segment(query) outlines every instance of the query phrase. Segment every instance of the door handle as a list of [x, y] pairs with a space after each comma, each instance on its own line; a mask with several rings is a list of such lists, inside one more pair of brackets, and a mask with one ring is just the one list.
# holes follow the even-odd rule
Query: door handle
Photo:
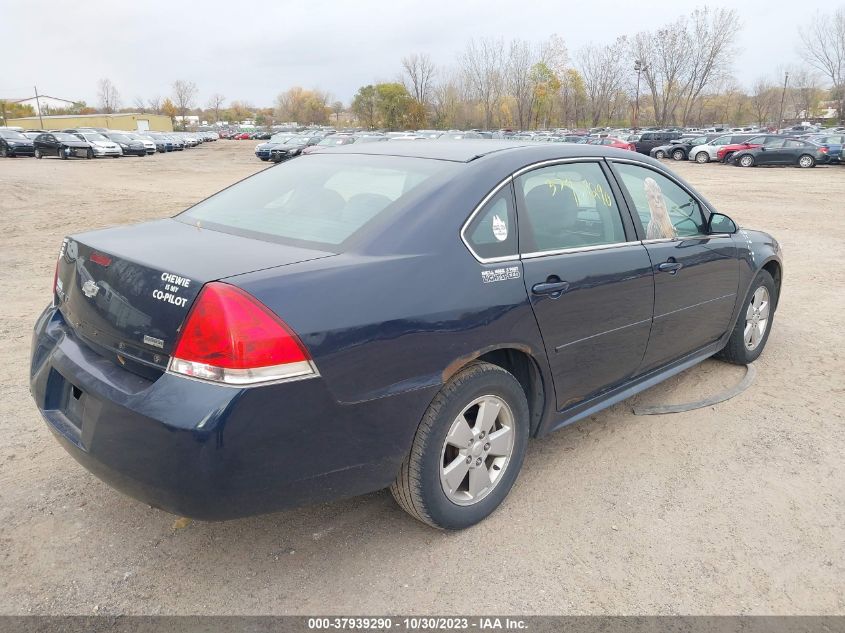
[[550, 295], [554, 298], [558, 297], [569, 288], [569, 283], [565, 281], [551, 281], [547, 280], [546, 282], [536, 284], [532, 287], [532, 291], [534, 294], [543, 295], [543, 294]]
[[683, 267], [683, 264], [674, 260], [672, 257], [670, 260], [666, 262], [662, 263], [658, 265], [658, 270], [662, 272], [667, 272], [670, 274], [674, 274]]

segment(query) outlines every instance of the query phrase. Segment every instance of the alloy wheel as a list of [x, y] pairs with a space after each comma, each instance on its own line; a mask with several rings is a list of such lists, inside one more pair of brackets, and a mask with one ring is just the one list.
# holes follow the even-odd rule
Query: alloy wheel
[[697, 163], [703, 164], [709, 162], [709, 155], [705, 152], [699, 152], [696, 156], [695, 158]]
[[672, 155], [673, 159], [677, 161], [681, 161], [685, 159], [685, 155], [683, 151], [681, 150], [675, 150]]
[[655, 158], [660, 159], [662, 159], [666, 157], [666, 155], [664, 151], [660, 150], [660, 151], [655, 152]]
[[740, 159], [740, 164], [744, 167], [749, 167], [753, 166], [754, 162], [754, 160], [752, 156], [748, 155], [743, 155]]
[[769, 293], [766, 287], [761, 286], [756, 289], [748, 306], [746, 313], [746, 324], [744, 330], [744, 340], [746, 348], [751, 351], [757, 348], [764, 337], [768, 325], [770, 312], [770, 298]]
[[815, 160], [811, 156], [807, 155], [802, 155], [799, 160], [799, 166], [803, 168], [808, 168], [813, 166]]
[[440, 477], [442, 489], [449, 500], [457, 505], [473, 505], [488, 495], [501, 480], [513, 453], [515, 433], [514, 428], [514, 417], [510, 407], [502, 398], [494, 395], [484, 395], [470, 402], [454, 420], [447, 435], [442, 449]]

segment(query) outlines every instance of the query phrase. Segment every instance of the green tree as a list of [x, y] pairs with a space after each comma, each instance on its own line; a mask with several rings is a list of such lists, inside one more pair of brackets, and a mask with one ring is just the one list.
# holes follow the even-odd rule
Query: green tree
[[383, 83], [375, 85], [376, 99], [376, 109], [383, 126], [389, 129], [405, 128], [413, 100], [404, 85], [400, 83]]
[[376, 97], [376, 90], [374, 85], [367, 85], [360, 87], [353, 99], [351, 106], [352, 111], [358, 119], [361, 125], [370, 129], [376, 128], [377, 122]]

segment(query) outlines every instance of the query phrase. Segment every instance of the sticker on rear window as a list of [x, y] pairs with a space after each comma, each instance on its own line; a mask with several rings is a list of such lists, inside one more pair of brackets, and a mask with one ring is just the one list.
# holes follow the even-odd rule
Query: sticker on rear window
[[507, 225], [504, 220], [497, 215], [494, 215], [492, 221], [492, 229], [494, 236], [498, 241], [502, 242], [506, 240], [508, 236], [508, 229]]
[[520, 278], [520, 271], [518, 266], [508, 267], [481, 271], [481, 275], [483, 283], [489, 283]]

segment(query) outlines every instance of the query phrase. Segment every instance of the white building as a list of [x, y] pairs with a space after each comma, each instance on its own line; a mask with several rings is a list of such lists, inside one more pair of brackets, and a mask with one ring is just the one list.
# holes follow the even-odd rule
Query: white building
[[40, 95], [37, 97], [31, 97], [19, 99], [5, 99], [7, 103], [32, 106], [36, 115], [49, 115], [51, 110], [63, 110], [74, 106], [74, 101], [58, 98], [47, 95]]

